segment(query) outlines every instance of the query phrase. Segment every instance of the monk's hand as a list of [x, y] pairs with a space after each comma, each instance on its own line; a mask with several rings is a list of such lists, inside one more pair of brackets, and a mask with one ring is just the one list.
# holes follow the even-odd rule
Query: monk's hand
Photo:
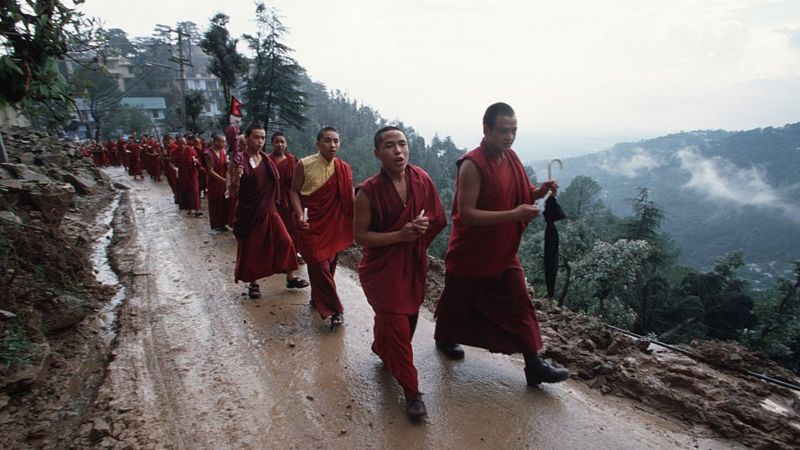
[[309, 229], [309, 225], [307, 221], [303, 219], [303, 215], [301, 213], [300, 215], [296, 215], [297, 222], [300, 229], [303, 230], [307, 230]]
[[428, 216], [422, 216], [424, 217], [414, 219], [411, 223], [413, 224], [415, 229], [420, 235], [425, 234], [429, 226], [430, 222]]
[[234, 168], [234, 173], [238, 179], [239, 178], [243, 175], [243, 167], [238, 165]]
[[553, 180], [548, 180], [550, 181], [543, 182], [539, 189], [539, 198], [544, 197], [549, 190], [552, 196], [556, 196], [559, 186], [557, 181]]
[[535, 219], [539, 214], [540, 210], [537, 206], [523, 203], [517, 206], [513, 211], [518, 222], [528, 223]]
[[410, 242], [416, 240], [423, 234], [418, 231], [417, 227], [413, 221], [405, 224], [399, 231], [400, 231], [399, 235], [401, 242]]

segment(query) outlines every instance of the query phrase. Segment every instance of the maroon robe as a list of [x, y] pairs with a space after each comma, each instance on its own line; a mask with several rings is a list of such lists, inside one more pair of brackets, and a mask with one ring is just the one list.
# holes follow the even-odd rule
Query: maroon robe
[[372, 213], [369, 230], [376, 232], [394, 232], [415, 219], [423, 209], [430, 222], [426, 234], [415, 241], [398, 243], [379, 247], [364, 247], [358, 269], [360, 281], [368, 301], [375, 312], [373, 352], [378, 355], [409, 397], [419, 394], [417, 372], [413, 362], [413, 351], [411, 343], [416, 326], [419, 309], [423, 301], [428, 262], [427, 250], [431, 242], [447, 226], [443, 208], [432, 181], [426, 172], [418, 167], [409, 165], [406, 170], [407, 201], [404, 205], [389, 176], [382, 171], [363, 182], [359, 188], [369, 201]]
[[254, 170], [249, 163], [242, 166], [244, 172], [240, 180], [234, 232], [237, 239], [237, 256], [235, 270], [235, 281], [254, 282], [259, 279], [277, 273], [284, 273], [289, 270], [297, 269], [296, 252], [291, 240], [275, 208], [275, 203], [279, 195], [278, 175], [275, 166], [266, 154], [262, 153], [262, 160]]
[[177, 148], [176, 144], [168, 144], [161, 157], [162, 168], [166, 177], [173, 194], [174, 201], [177, 205], [178, 201], [177, 174], [171, 165], [172, 161], [172, 156], [175, 152]]
[[225, 198], [226, 184], [224, 180], [226, 174], [227, 162], [227, 156], [224, 148], [216, 153], [213, 148], [205, 149], [203, 156], [205, 164], [210, 164], [214, 172], [224, 179], [220, 181], [212, 175], [208, 173], [207, 190], [207, 200], [210, 225], [211, 229], [220, 229], [229, 223], [230, 205], [229, 199]]
[[[452, 212], [453, 227], [445, 259], [446, 271], [445, 286], [437, 307], [435, 338], [440, 341], [453, 342], [484, 348], [493, 352], [506, 353], [535, 353], [541, 349], [541, 337], [537, 317], [527, 290], [527, 286], [517, 252], [522, 234], [528, 224], [516, 222], [477, 227], [462, 225], [458, 209], [459, 190], [457, 186]], [[533, 187], [528, 179], [523, 166], [514, 152], [510, 150], [499, 163], [495, 162], [483, 147], [478, 147], [459, 160], [458, 165], [467, 159], [472, 161], [481, 175], [481, 186], [476, 205], [477, 209], [498, 211], [510, 210], [523, 203], [531, 204]]]
[[[285, 152], [285, 158], [277, 163], [273, 160], [277, 168], [280, 179], [280, 197], [276, 205], [277, 210], [287, 230], [292, 238], [293, 242], [297, 242], [298, 223], [289, 199], [289, 194], [297, 164], [297, 158], [289, 152]], [[270, 154], [271, 160], [274, 156]]]
[[198, 170], [199, 162], [197, 159], [197, 154], [191, 146], [185, 146], [183, 150], [177, 149], [171, 155], [173, 164], [178, 168], [177, 185], [177, 200], [180, 210], [199, 210], [200, 206], [200, 194], [198, 180]]
[[140, 145], [134, 141], [127, 145], [128, 165], [128, 172], [130, 176], [143, 176], [143, 168], [142, 149]]
[[337, 292], [334, 276], [339, 252], [349, 247], [353, 241], [353, 218], [354, 210], [352, 174], [348, 164], [335, 157], [335, 173], [318, 189], [309, 196], [301, 195], [301, 202], [308, 210], [308, 230], [298, 230], [297, 246], [306, 263], [311, 287], [311, 298], [322, 319], [344, 311]]

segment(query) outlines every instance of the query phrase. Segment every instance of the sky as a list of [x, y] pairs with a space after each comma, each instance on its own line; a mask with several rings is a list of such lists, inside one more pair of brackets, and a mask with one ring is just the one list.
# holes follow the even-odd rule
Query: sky
[[[423, 0], [341, 0], [331, 3], [308, 0], [275, 0], [266, 3], [278, 9], [288, 30], [284, 40], [311, 78], [378, 110], [387, 120], [401, 120], [429, 140], [433, 135], [452, 136], [458, 147], [473, 148], [482, 136], [481, 117], [488, 104], [504, 100], [515, 109], [520, 131], [514, 148], [527, 160], [569, 156], [601, 150], [619, 142], [651, 138], [674, 132], [707, 129], [745, 130], [800, 121], [800, 1], [796, 0]], [[214, 13], [224, 12], [230, 16], [229, 32], [235, 37], [256, 31], [252, 0], [135, 1], [101, 0], [88, 0], [79, 9], [102, 20], [107, 28], [122, 28], [132, 37], [151, 35], [155, 23], [171, 25], [189, 19], [205, 29]]]

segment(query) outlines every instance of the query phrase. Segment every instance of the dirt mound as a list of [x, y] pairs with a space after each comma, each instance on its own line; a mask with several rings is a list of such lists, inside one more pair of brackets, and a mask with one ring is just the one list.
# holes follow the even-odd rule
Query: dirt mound
[[107, 180], [72, 144], [63, 143], [43, 132], [17, 130], [3, 134], [10, 162], [0, 165], [0, 293], [0, 388], [0, 448], [55, 445], [71, 432], [71, 418], [80, 414], [79, 405], [88, 379], [101, 376], [105, 356], [97, 341], [98, 323], [92, 320], [96, 312], [113, 294], [113, 290], [96, 282], [89, 256], [92, 244], [98, 231], [92, 228], [97, 211], [112, 200]]

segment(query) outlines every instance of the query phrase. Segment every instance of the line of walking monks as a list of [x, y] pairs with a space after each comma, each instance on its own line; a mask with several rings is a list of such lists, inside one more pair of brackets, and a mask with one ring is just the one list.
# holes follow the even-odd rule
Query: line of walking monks
[[[258, 279], [280, 273], [287, 275], [287, 288], [305, 287], [308, 283], [293, 275], [298, 266], [297, 251], [307, 263], [311, 292], [311, 304], [333, 328], [344, 323], [344, 310], [334, 279], [338, 254], [355, 242], [363, 248], [357, 272], [366, 297], [375, 312], [372, 349], [404, 390], [408, 418], [417, 422], [427, 415], [413, 361], [412, 340], [424, 296], [429, 244], [447, 225], [444, 209], [431, 179], [422, 168], [409, 164], [409, 146], [402, 129], [384, 126], [374, 135], [374, 154], [381, 166], [380, 171], [354, 188], [350, 166], [336, 155], [341, 145], [336, 128], [324, 127], [316, 137], [317, 154], [297, 160], [287, 149], [285, 136], [279, 132], [271, 135], [272, 153], [263, 152], [267, 131], [255, 122], [241, 135], [231, 127], [214, 137], [212, 148], [204, 152], [204, 164], [199, 162], [196, 151], [179, 137], [168, 161], [178, 172], [176, 198], [181, 201], [181, 173], [187, 171], [193, 178], [201, 165], [206, 166], [210, 216], [215, 214], [211, 198], [234, 200], [233, 214], [220, 227], [231, 224], [238, 243], [234, 280], [247, 282], [250, 298], [261, 296]], [[436, 308], [435, 347], [452, 360], [466, 356], [460, 343], [506, 354], [522, 353], [525, 360], [524, 376], [529, 387], [566, 380], [570, 371], [549, 365], [537, 356], [543, 346], [539, 326], [517, 253], [523, 231], [540, 213], [533, 201], [559, 189], [553, 180], [534, 187], [512, 147], [518, 127], [514, 110], [504, 102], [489, 106], [483, 117], [483, 141], [458, 161], [456, 191], [451, 213], [452, 229], [445, 260], [445, 286]], [[194, 204], [178, 204], [191, 213], [199, 208], [199, 193]], [[232, 148], [230, 165], [225, 157], [226, 144]]]

